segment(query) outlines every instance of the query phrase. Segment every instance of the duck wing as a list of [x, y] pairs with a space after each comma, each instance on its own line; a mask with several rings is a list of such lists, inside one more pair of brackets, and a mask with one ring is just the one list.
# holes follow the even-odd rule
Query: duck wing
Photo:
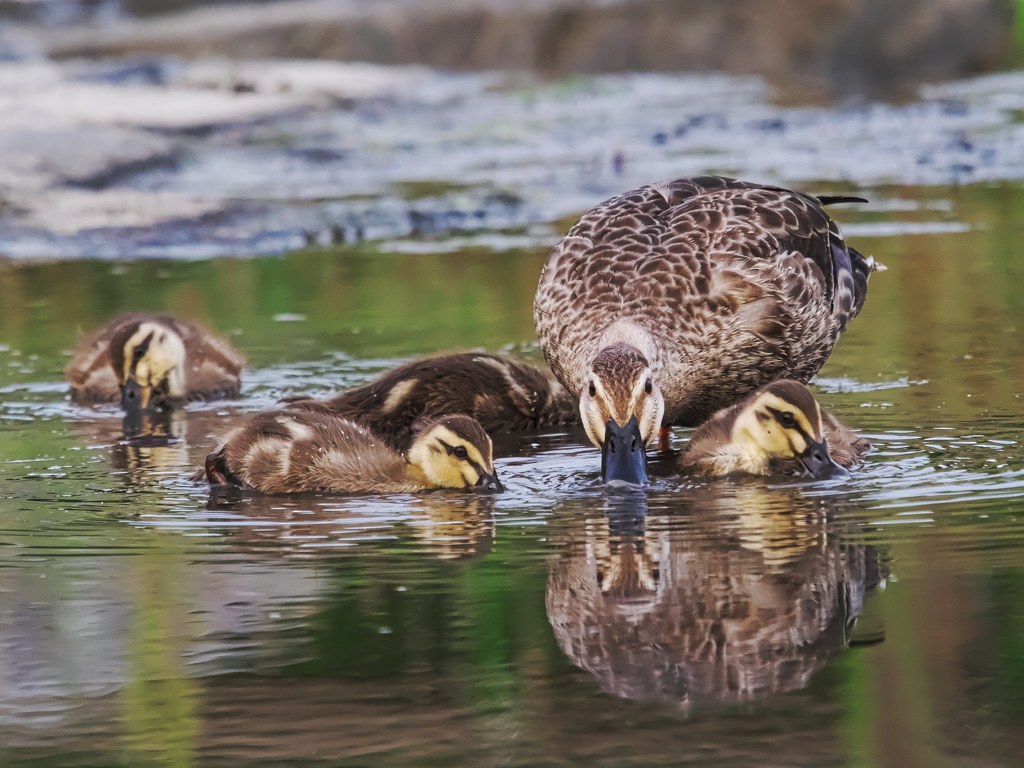
[[224, 339], [200, 324], [163, 317], [162, 321], [172, 325], [182, 338], [186, 348], [186, 387], [188, 400], [208, 400], [237, 397], [240, 393], [242, 373], [246, 359]]
[[575, 399], [556, 381], [537, 369], [504, 357], [483, 353], [459, 353], [416, 361], [392, 370], [370, 384], [349, 391], [325, 402], [333, 413], [363, 424], [397, 450], [405, 450], [411, 441], [416, 423], [451, 414], [463, 414], [475, 417], [488, 433], [538, 428], [574, 422], [578, 419]]
[[334, 415], [320, 403], [296, 403], [283, 410], [257, 414], [245, 425], [229, 434], [222, 446], [208, 458], [222, 466], [221, 472], [229, 482], [267, 494], [281, 494], [315, 492], [368, 492], [381, 491], [398, 492], [418, 490], [408, 479], [405, 461], [363, 426]]

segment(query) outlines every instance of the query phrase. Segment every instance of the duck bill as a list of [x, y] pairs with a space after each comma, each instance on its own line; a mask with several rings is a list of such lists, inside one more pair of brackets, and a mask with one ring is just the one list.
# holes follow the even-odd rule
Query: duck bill
[[126, 412], [131, 413], [146, 410], [149, 406], [152, 395], [152, 386], [144, 386], [134, 379], [129, 379], [125, 384], [121, 385], [121, 406]]
[[601, 445], [602, 453], [602, 480], [607, 483], [615, 481], [637, 485], [647, 485], [648, 479], [645, 446], [640, 430], [637, 418], [633, 415], [625, 426], [620, 426], [613, 418], [606, 421], [605, 438]]
[[800, 456], [800, 460], [808, 474], [817, 480], [836, 479], [844, 479], [850, 476], [849, 472], [834, 461], [831, 457], [824, 441], [820, 442], [809, 441], [808, 449]]
[[495, 473], [491, 473], [481, 472], [474, 489], [481, 492], [502, 492], [505, 490], [503, 486]]

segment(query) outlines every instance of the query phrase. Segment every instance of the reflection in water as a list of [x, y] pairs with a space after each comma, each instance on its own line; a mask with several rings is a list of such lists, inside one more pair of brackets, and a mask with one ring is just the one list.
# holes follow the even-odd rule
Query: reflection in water
[[133, 764], [186, 768], [191, 765], [200, 727], [197, 702], [198, 685], [188, 674], [185, 658], [187, 647], [178, 629], [185, 624], [187, 569], [179, 557], [146, 553], [135, 585], [133, 625], [127, 639], [127, 678], [120, 694], [121, 708], [120, 718], [125, 727], [124, 746]]
[[408, 525], [423, 549], [442, 560], [467, 560], [487, 555], [496, 529], [493, 515], [495, 500], [492, 495], [443, 492], [395, 497], [394, 513], [384, 514], [372, 507], [380, 497], [372, 495], [329, 496], [314, 494], [279, 496], [240, 493], [235, 489], [213, 490], [207, 508], [210, 513], [230, 513], [236, 522], [245, 522], [230, 535], [233, 546], [274, 544], [277, 552], [311, 555], [353, 546], [363, 542], [396, 537], [396, 525]]
[[110, 462], [114, 470], [119, 471], [127, 484], [135, 488], [153, 488], [170, 478], [193, 473], [199, 465], [194, 453], [212, 448], [216, 437], [228, 430], [246, 416], [231, 410], [226, 412], [210, 410], [189, 411], [179, 410], [138, 414], [121, 419], [105, 418], [79, 419], [69, 422], [76, 437], [88, 446], [110, 445]]
[[845, 543], [831, 528], [827, 508], [791, 489], [772, 489], [751, 485], [691, 499], [684, 515], [649, 514], [643, 496], [608, 496], [604, 517], [584, 516], [567, 527], [561, 555], [550, 567], [546, 600], [548, 616], [560, 646], [573, 663], [594, 675], [604, 690], [625, 699], [689, 703], [757, 701], [773, 693], [800, 689], [849, 641], [853, 625], [867, 592], [877, 584], [877, 562], [873, 548]]

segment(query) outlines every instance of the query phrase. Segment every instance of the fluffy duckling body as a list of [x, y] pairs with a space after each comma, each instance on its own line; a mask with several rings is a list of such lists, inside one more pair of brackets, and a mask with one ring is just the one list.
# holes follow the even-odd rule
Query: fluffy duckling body
[[822, 197], [720, 177], [669, 180], [637, 189], [602, 203], [583, 216], [549, 255], [535, 297], [534, 318], [545, 356], [559, 382], [580, 398], [580, 412], [591, 441], [602, 449], [604, 478], [639, 483], [647, 481], [643, 450], [663, 426], [698, 424], [761, 386], [784, 377], [807, 382], [828, 358], [836, 341], [864, 304], [869, 273], [882, 267], [847, 245], [837, 225], [822, 206], [860, 198]]
[[781, 380], [762, 388], [735, 405], [720, 411], [694, 432], [689, 444], [680, 458], [681, 470], [709, 476], [746, 475], [809, 475], [817, 479], [847, 476], [846, 469], [858, 463], [871, 444], [821, 408], [809, 390], [796, 380]]
[[77, 403], [120, 402], [127, 412], [167, 409], [189, 401], [237, 397], [240, 391], [240, 377], [245, 360], [229, 343], [198, 324], [154, 314], [134, 313], [122, 315], [107, 323], [84, 340], [64, 371], [70, 383], [72, 400]]
[[418, 432], [406, 456], [394, 451], [364, 426], [331, 413], [325, 406], [259, 413], [248, 424], [232, 432], [221, 447], [207, 457], [205, 470], [208, 481], [215, 486], [229, 484], [267, 494], [286, 494], [310, 492], [343, 493], [357, 492], [406, 493], [438, 488], [502, 490], [494, 470], [491, 440], [474, 419], [458, 415], [432, 420]]
[[397, 450], [408, 448], [418, 424], [444, 415], [463, 414], [473, 417], [488, 433], [538, 428], [575, 422], [578, 418], [576, 399], [553, 378], [534, 368], [496, 355], [477, 353], [461, 353], [416, 361], [396, 368], [370, 384], [354, 389], [324, 402], [294, 398], [289, 404], [290, 409], [323, 405], [335, 414], [363, 424]]

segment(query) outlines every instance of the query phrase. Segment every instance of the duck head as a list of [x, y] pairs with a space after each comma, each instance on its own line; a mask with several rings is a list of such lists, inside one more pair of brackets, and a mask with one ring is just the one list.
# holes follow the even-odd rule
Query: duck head
[[128, 327], [111, 341], [112, 364], [120, 387], [122, 408], [130, 414], [166, 406], [166, 400], [185, 397], [185, 347], [181, 336], [169, 326], [154, 322], [142, 322]]
[[764, 387], [753, 395], [737, 417], [732, 430], [732, 440], [740, 449], [744, 462], [752, 467], [761, 467], [773, 459], [796, 459], [807, 474], [817, 479], [848, 477], [849, 473], [831, 458], [823, 435], [821, 411], [814, 397], [803, 384], [790, 380], [781, 380]]
[[454, 415], [427, 422], [418, 431], [408, 453], [408, 463], [424, 477], [428, 485], [439, 488], [469, 489], [500, 492], [504, 490], [494, 470], [492, 441], [481, 425], [473, 418], [461, 415]]
[[602, 477], [605, 482], [618, 481], [642, 485], [648, 482], [645, 447], [659, 429], [664, 412], [664, 401], [646, 357], [630, 344], [616, 343], [601, 349], [592, 363], [588, 379], [583, 388], [580, 399], [581, 417], [589, 438], [602, 452]]

